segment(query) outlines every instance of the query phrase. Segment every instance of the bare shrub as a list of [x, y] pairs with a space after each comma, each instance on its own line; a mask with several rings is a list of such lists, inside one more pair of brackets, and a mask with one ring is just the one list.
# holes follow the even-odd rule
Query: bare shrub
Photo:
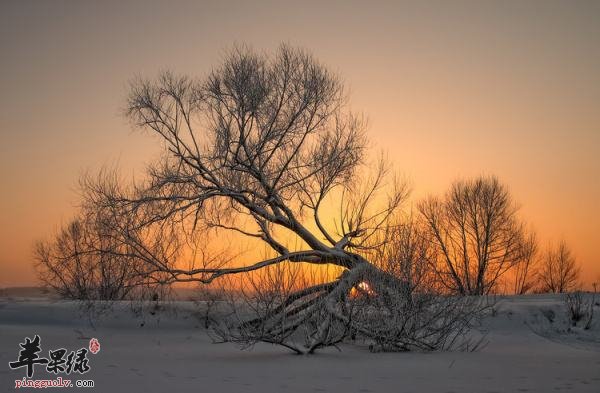
[[580, 291], [565, 294], [564, 300], [569, 319], [574, 327], [581, 321], [585, 321], [584, 326], [586, 330], [590, 329], [593, 321], [595, 297], [595, 290], [591, 297], [592, 298], [585, 299], [585, 294]]
[[589, 307], [588, 317], [584, 327], [585, 330], [589, 330], [592, 326], [594, 315], [594, 309], [597, 304], [596, 302], [597, 284], [598, 283], [593, 283], [593, 290], [592, 299], [590, 300]]
[[580, 290], [575, 292], [566, 294], [565, 299], [565, 303], [567, 307], [569, 318], [573, 325], [575, 325], [587, 315], [589, 308], [584, 300], [584, 295]]
[[596, 304], [597, 283], [593, 283], [593, 287], [594, 289], [590, 297], [586, 300], [586, 294], [580, 291], [565, 294], [564, 301], [568, 316], [573, 326], [576, 326], [580, 321], [584, 321], [583, 326], [585, 330], [589, 330], [592, 326], [594, 315], [594, 308]]

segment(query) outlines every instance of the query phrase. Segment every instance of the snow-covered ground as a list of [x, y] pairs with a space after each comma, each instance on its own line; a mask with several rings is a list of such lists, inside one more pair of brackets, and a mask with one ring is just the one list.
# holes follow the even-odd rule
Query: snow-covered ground
[[[101, 345], [100, 353], [88, 355], [90, 370], [87, 374], [62, 375], [63, 379], [93, 379], [96, 392], [262, 392], [462, 392], [600, 392], [600, 308], [596, 306], [596, 319], [591, 329], [570, 328], [561, 296], [543, 295], [501, 298], [495, 307], [496, 311], [484, 320], [482, 328], [486, 333], [487, 345], [475, 352], [411, 353], [372, 353], [360, 346], [341, 346], [341, 352], [333, 348], [311, 356], [296, 356], [283, 348], [267, 345], [257, 345], [252, 350], [242, 351], [230, 344], [213, 344], [203, 328], [196, 306], [191, 302], [178, 302], [154, 314], [133, 315], [129, 305], [117, 305], [112, 312], [98, 320], [81, 311], [75, 303], [42, 298], [0, 297], [0, 392], [14, 391], [15, 380], [25, 377], [25, 368], [11, 370], [7, 364], [18, 359], [20, 343], [27, 337], [40, 336], [43, 357], [49, 349], [65, 348], [72, 350], [87, 346], [91, 337], [97, 338]], [[33, 379], [49, 379], [57, 377], [47, 373], [44, 366], [36, 366]]]

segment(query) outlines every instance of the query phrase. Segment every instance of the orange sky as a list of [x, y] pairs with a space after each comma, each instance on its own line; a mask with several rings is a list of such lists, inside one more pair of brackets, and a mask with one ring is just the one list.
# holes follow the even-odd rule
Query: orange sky
[[136, 75], [153, 77], [162, 68], [200, 76], [220, 61], [223, 51], [235, 42], [245, 42], [258, 49], [272, 50], [282, 41], [305, 47], [343, 76], [351, 91], [352, 107], [368, 115], [374, 145], [386, 148], [398, 169], [412, 181], [414, 198], [444, 191], [455, 178], [482, 174], [497, 174], [512, 190], [525, 218], [537, 229], [543, 244], [563, 238], [570, 244], [583, 267], [585, 282], [600, 281], [600, 74], [600, 2], [578, 1], [429, 2], [418, 5], [406, 3], [318, 2], [225, 2], [99, 3], [101, 2], [0, 2], [0, 232], [0, 286], [35, 284], [32, 266], [32, 246], [35, 240], [45, 237], [70, 217], [77, 202], [76, 181], [81, 172], [117, 162], [129, 172], [139, 170], [158, 152], [156, 139], [133, 132], [119, 112], [127, 92], [127, 81]]

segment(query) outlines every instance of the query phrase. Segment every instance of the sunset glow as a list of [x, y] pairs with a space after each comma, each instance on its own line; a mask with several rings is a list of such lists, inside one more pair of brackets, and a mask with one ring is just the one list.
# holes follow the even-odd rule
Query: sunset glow
[[161, 0], [0, 0], [0, 359], [0, 391], [52, 387], [116, 393], [469, 392], [600, 392], [600, 0]]
[[368, 283], [364, 281], [361, 281], [357, 286], [352, 288], [351, 291], [350, 295], [353, 299], [354, 298], [362, 296], [370, 296], [368, 297], [375, 295], [375, 292], [373, 291]]
[[567, 240], [582, 267], [585, 286], [600, 281], [600, 250], [597, 245], [600, 228], [600, 41], [600, 5], [596, 2], [547, 2], [541, 10], [537, 2], [442, 2], [432, 5], [385, 3], [363, 9], [345, 2], [321, 4], [316, 14], [311, 6], [290, 13], [292, 6], [277, 2], [243, 3], [230, 7], [216, 3], [171, 8], [170, 4], [72, 2], [68, 8], [53, 2], [34, 3], [4, 2], [0, 6], [0, 40], [2, 63], [0, 103], [0, 162], [2, 182], [0, 240], [0, 287], [36, 285], [32, 253], [34, 241], [46, 238], [73, 216], [78, 204], [77, 178], [84, 172], [118, 164], [126, 176], [139, 175], [147, 163], [157, 156], [160, 147], [156, 137], [132, 130], [122, 114], [128, 83], [135, 76], [154, 77], [163, 68], [195, 76], [205, 75], [221, 58], [224, 50], [236, 42], [246, 42], [258, 50], [271, 51], [284, 41], [310, 49], [316, 57], [341, 75], [347, 85], [352, 108], [367, 117], [375, 151], [384, 149], [398, 171], [412, 184], [411, 204], [427, 195], [443, 193], [454, 179], [493, 173], [509, 186], [526, 221], [538, 232], [541, 245]]

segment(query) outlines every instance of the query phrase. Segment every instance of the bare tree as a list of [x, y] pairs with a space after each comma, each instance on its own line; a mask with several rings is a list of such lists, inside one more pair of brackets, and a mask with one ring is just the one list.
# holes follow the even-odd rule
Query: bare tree
[[105, 220], [100, 219], [97, 215], [86, 212], [61, 229], [51, 240], [38, 242], [35, 249], [36, 268], [41, 281], [65, 298], [81, 300], [120, 300], [134, 297], [139, 298], [161, 292], [161, 289], [149, 282], [146, 270], [147, 266], [124, 249], [122, 243], [115, 241], [113, 226]]
[[494, 287], [500, 277], [520, 260], [521, 256], [523, 234], [522, 227], [517, 218], [517, 208], [510, 196], [508, 189], [498, 181], [497, 177], [480, 177], [472, 180], [455, 182], [444, 198], [429, 198], [419, 204], [420, 213], [426, 222], [436, 245], [437, 257], [436, 270], [440, 283], [453, 293], [475, 295], [488, 294]]
[[[376, 293], [392, 292], [402, 287], [400, 279], [380, 268], [368, 258], [381, 244], [408, 193], [406, 185], [394, 178], [384, 158], [372, 165], [367, 158], [364, 120], [347, 110], [346, 97], [340, 80], [306, 52], [282, 45], [273, 58], [244, 48], [236, 48], [225, 57], [223, 64], [201, 81], [164, 72], [156, 81], [140, 80], [132, 84], [126, 113], [136, 126], [159, 136], [165, 148], [164, 158], [149, 169], [147, 181], [126, 188], [109, 176], [86, 181], [87, 201], [117, 218], [113, 222], [116, 239], [127, 247], [127, 252], [151, 267], [146, 273], [156, 282], [211, 282], [219, 277], [254, 273], [286, 264], [337, 267], [342, 274], [330, 281], [293, 289], [279, 290], [273, 307], [260, 307], [256, 322], [238, 325], [238, 335], [248, 342], [261, 341], [283, 343], [288, 335], [304, 329], [307, 335], [303, 344], [293, 347], [300, 352], [311, 352], [320, 347], [334, 344], [345, 332], [361, 330], [366, 336], [370, 326], [353, 319], [348, 307], [351, 289], [367, 281]], [[226, 232], [251, 242], [261, 242], [269, 247], [272, 256], [248, 263], [224, 250], [209, 250]], [[160, 248], [146, 246], [156, 239], [177, 239], [180, 244], [197, 244], [198, 233], [213, 238], [201, 244], [202, 258], [192, 258], [181, 252], [175, 257]], [[276, 331], [267, 330], [274, 320], [288, 321]], [[339, 212], [336, 216], [323, 217], [325, 206], [328, 213]]]
[[564, 240], [555, 247], [549, 246], [547, 251], [544, 257], [541, 269], [540, 276], [542, 283], [542, 290], [547, 292], [560, 293], [569, 292], [576, 288], [579, 284], [580, 269], [574, 256]]
[[524, 239], [521, 245], [521, 256], [519, 262], [515, 264], [513, 271], [514, 277], [514, 293], [518, 295], [522, 295], [534, 289], [536, 284], [538, 257], [538, 244], [535, 232], [530, 232]]

